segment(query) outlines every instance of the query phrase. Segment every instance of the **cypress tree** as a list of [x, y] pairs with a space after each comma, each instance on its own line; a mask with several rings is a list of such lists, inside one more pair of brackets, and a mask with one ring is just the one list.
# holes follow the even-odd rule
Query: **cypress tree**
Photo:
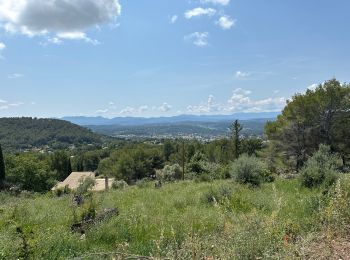
[[71, 160], [69, 156], [67, 168], [67, 175], [68, 173], [67, 177], [68, 176], [72, 173]]
[[5, 165], [2, 151], [1, 144], [0, 145], [0, 188], [1, 190], [4, 186], [5, 176]]

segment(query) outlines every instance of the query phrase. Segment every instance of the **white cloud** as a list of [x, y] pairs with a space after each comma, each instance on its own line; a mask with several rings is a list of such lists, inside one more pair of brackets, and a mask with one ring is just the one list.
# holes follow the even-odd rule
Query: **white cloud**
[[[47, 35], [54, 34], [64, 36], [57, 38], [72, 39], [77, 39], [84, 40], [91, 43], [95, 43], [94, 40], [89, 39], [83, 32], [92, 27], [107, 23], [115, 22], [116, 18], [121, 14], [121, 6], [118, 0], [0, 0], [0, 26], [6, 31], [12, 33], [20, 33], [32, 37], [38, 35]], [[76, 37], [63, 37], [69, 35], [75, 34]], [[79, 38], [77, 33], [81, 33]]]
[[236, 71], [235, 76], [237, 79], [241, 79], [246, 78], [250, 76], [250, 73], [246, 72], [238, 71]]
[[104, 114], [110, 111], [108, 110], [110, 109], [100, 109], [95, 112], [99, 114]]
[[262, 112], [281, 111], [286, 103], [286, 99], [283, 97], [270, 98], [255, 100], [248, 96], [253, 92], [240, 88], [238, 88], [233, 91], [232, 95], [226, 102], [222, 103], [216, 103], [214, 100], [214, 96], [210, 95], [207, 102], [196, 106], [189, 105], [186, 110], [190, 113], [201, 114], [227, 114], [241, 112]]
[[148, 111], [148, 106], [146, 105], [142, 105], [144, 106], [140, 106], [138, 110], [140, 113]]
[[24, 75], [19, 73], [15, 73], [7, 76], [9, 77], [7, 78], [12, 79], [16, 79], [24, 77]]
[[191, 113], [200, 114], [209, 114], [211, 113], [220, 111], [221, 108], [219, 104], [215, 103], [215, 98], [213, 95], [209, 95], [206, 103], [203, 103], [197, 106], [191, 106], [191, 105], [187, 107], [187, 111]]
[[244, 95], [250, 95], [252, 92], [250, 90], [246, 90], [241, 88], [237, 88], [232, 92], [234, 93]]
[[313, 84], [309, 86], [306, 88], [310, 90], [314, 90], [320, 85], [316, 84]]
[[208, 41], [209, 33], [207, 32], [195, 32], [189, 35], [185, 36], [185, 40], [189, 40], [192, 41], [193, 44], [199, 47], [204, 47], [208, 45]]
[[13, 103], [10, 103], [9, 106], [14, 107], [16, 107], [24, 105], [24, 103], [22, 102], [17, 102]]
[[217, 24], [224, 30], [228, 30], [232, 28], [235, 25], [236, 21], [237, 20], [234, 20], [228, 16], [226, 15], [223, 16], [222, 15], [216, 23]]
[[159, 107], [158, 106], [158, 110], [162, 112], [167, 112], [171, 110], [172, 106], [165, 102]]
[[204, 8], [198, 7], [193, 9], [185, 11], [185, 18], [190, 19], [194, 17], [206, 15], [208, 16], [212, 16], [216, 14], [216, 10], [212, 8]]
[[100, 42], [94, 39], [92, 39], [86, 36], [87, 35], [83, 32], [79, 32], [79, 31], [77, 32], [72, 32], [58, 33], [57, 36], [59, 39], [78, 40], [83, 40], [88, 43], [90, 43], [94, 45], [96, 45], [100, 44]]
[[123, 109], [119, 112], [119, 114], [126, 115], [140, 115], [149, 110], [149, 107], [147, 105], [143, 105], [137, 108], [132, 107], [128, 106]]
[[0, 42], [0, 60], [3, 59], [2, 52], [6, 47], [6, 45], [2, 42]]
[[63, 43], [63, 41], [57, 37], [52, 37], [54, 38], [50, 38], [46, 41], [48, 41], [48, 43], [50, 43], [54, 44], [59, 45]]
[[0, 110], [6, 110], [11, 108], [12, 107], [18, 107], [24, 105], [24, 103], [23, 102], [19, 102], [9, 103], [8, 101], [0, 99]]
[[208, 4], [212, 4], [223, 5], [225, 6], [229, 4], [230, 2], [230, 0], [200, 0], [201, 3]]
[[178, 17], [177, 15], [174, 15], [170, 17], [170, 23], [173, 24], [177, 21]]

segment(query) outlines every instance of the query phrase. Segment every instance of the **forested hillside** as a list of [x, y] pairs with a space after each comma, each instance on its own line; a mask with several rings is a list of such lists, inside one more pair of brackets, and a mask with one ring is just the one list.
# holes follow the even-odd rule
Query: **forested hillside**
[[49, 119], [25, 118], [0, 118], [0, 142], [2, 145], [4, 150], [11, 151], [30, 149], [37, 147], [38, 148], [45, 146], [55, 149], [60, 148], [65, 148], [71, 145], [75, 145], [77, 146], [85, 144], [101, 144], [102, 142], [101, 137], [87, 129], [63, 120]]

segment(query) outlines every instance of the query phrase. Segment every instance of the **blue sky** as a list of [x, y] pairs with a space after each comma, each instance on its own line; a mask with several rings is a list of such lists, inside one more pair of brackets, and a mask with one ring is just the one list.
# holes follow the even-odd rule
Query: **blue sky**
[[119, 116], [168, 116], [180, 114], [227, 114], [242, 112], [279, 111], [284, 105], [285, 100], [313, 85], [334, 77], [343, 82], [349, 82], [350, 61], [350, 21], [348, 17], [350, 0], [267, 0], [140, 0], [136, 1], [94, 0], [0, 0], [0, 116], [20, 116], [59, 117], [69, 115], [80, 115], [114, 117]]

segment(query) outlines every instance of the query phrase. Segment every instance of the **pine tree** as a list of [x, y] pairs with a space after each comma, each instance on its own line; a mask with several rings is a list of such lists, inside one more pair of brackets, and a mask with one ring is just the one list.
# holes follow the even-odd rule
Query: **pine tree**
[[5, 172], [5, 165], [2, 151], [1, 144], [0, 145], [0, 189], [1, 189], [4, 187], [5, 175], [6, 177]]
[[240, 136], [240, 132], [241, 132], [243, 128], [237, 119], [236, 121], [235, 119], [234, 123], [232, 123], [231, 127], [233, 143], [234, 145], [234, 158], [237, 160], [240, 154], [241, 143]]

